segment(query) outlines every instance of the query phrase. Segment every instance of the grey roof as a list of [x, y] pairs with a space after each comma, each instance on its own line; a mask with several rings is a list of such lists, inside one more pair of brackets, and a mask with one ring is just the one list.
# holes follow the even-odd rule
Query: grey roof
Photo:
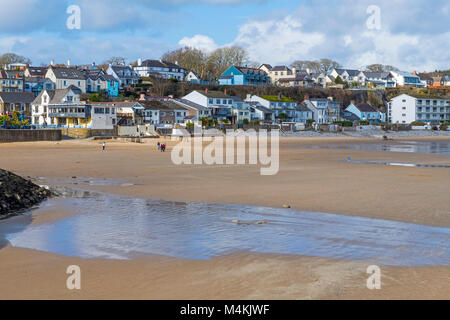
[[266, 75], [268, 74], [264, 71], [260, 69], [248, 67], [237, 66], [233, 66], [240, 71], [245, 74], [253, 74]]
[[450, 81], [450, 75], [445, 75], [441, 78], [445, 81]]
[[337, 68], [335, 69], [338, 74], [341, 75], [346, 71], [347, 71], [347, 73], [351, 76], [356, 76], [362, 71], [351, 69], [339, 69]]
[[271, 71], [291, 71], [291, 69], [286, 66], [276, 66], [272, 68]]
[[265, 107], [261, 105], [254, 105], [256, 106], [251, 106], [254, 108], [265, 113], [273, 113], [273, 110], [269, 108]]
[[259, 67], [262, 68], [264, 66], [269, 70], [273, 69], [271, 68], [273, 67], [269, 64], [263, 64]]
[[304, 81], [313, 82], [313, 81], [309, 75], [305, 74], [298, 74], [293, 78], [283, 78], [279, 79], [279, 82], [283, 82], [300, 81]]
[[236, 96], [232, 96], [231, 99], [235, 102], [244, 102], [242, 99]]
[[23, 71], [7, 70], [0, 70], [0, 78], [8, 78], [12, 76], [14, 78], [23, 78], [24, 76], [24, 75]]
[[55, 75], [57, 79], [67, 79], [84, 80], [87, 78], [86, 77], [82, 71], [77, 69], [69, 68], [60, 68], [52, 67], [53, 72]]
[[187, 109], [181, 106], [177, 103], [173, 101], [165, 101], [153, 100], [151, 101], [144, 101], [140, 102], [144, 107], [147, 110], [185, 110]]
[[363, 71], [364, 75], [369, 78], [382, 78], [380, 79], [387, 78], [390, 74], [390, 72], [377, 72]]
[[174, 100], [185, 105], [189, 107], [193, 108], [197, 110], [203, 110], [201, 111], [209, 110], [208, 108], [198, 104], [185, 99], [178, 99]]
[[1, 100], [5, 103], [23, 103], [27, 104], [32, 102], [34, 99], [34, 93], [22, 92], [0, 92], [0, 100]]
[[44, 77], [47, 71], [47, 67], [31, 67], [31, 66], [27, 68], [31, 76], [37, 76]]
[[80, 94], [82, 90], [72, 85], [65, 89], [45, 90], [41, 91], [39, 95], [32, 101], [32, 104], [37, 104], [38, 106], [41, 102], [41, 98], [45, 91], [49, 95], [50, 99], [49, 104], [56, 104], [61, 103], [61, 101], [66, 94], [71, 90], [75, 93]]
[[146, 60], [144, 61], [143, 61], [141, 66], [148, 67], [170, 68], [184, 69], [182, 67], [174, 63], [168, 61], [158, 60]]
[[356, 107], [359, 111], [364, 112], [377, 112], [378, 110], [370, 105], [371, 104], [364, 103], [360, 103], [362, 104], [357, 104]]
[[312, 112], [312, 111], [310, 108], [309, 109], [305, 103], [303, 103], [298, 106], [299, 111], [307, 111]]

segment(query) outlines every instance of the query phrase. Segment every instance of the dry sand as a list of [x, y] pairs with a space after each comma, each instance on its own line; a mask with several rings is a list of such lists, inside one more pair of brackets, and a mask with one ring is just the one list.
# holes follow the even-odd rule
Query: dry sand
[[[100, 141], [75, 141], [0, 144], [0, 167], [25, 176], [67, 180], [76, 177], [117, 179], [135, 184], [131, 186], [81, 186], [117, 194], [158, 199], [211, 202], [237, 203], [278, 207], [288, 203], [295, 209], [388, 219], [446, 227], [450, 227], [450, 170], [351, 164], [344, 161], [348, 156], [356, 160], [377, 160], [416, 163], [429, 163], [450, 165], [450, 158], [444, 155], [374, 152], [370, 151], [311, 149], [292, 148], [296, 145], [371, 142], [375, 140], [340, 138], [289, 138], [281, 140], [280, 171], [276, 176], [260, 176], [258, 166], [174, 166], [170, 159], [170, 152], [163, 153], [155, 151], [156, 145], [107, 142], [107, 152], [101, 152]], [[237, 299], [241, 298], [290, 299], [329, 298], [335, 299], [424, 298], [450, 298], [450, 267], [411, 268], [401, 267], [382, 267], [382, 290], [372, 291], [365, 287], [367, 265], [352, 262], [305, 257], [248, 254], [220, 257], [206, 262], [158, 257], [148, 257], [131, 261], [91, 260], [72, 258], [7, 246], [0, 250], [0, 298], [114, 298]], [[69, 264], [80, 264], [83, 274], [83, 290], [73, 293], [65, 288], [66, 269]], [[62, 210], [47, 213], [34, 222], [44, 223], [64, 217], [66, 213]]]

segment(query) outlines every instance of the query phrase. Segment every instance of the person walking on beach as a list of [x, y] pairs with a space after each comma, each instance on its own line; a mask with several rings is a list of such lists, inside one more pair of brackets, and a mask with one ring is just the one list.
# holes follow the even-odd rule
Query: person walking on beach
[[106, 144], [104, 141], [102, 144], [102, 150], [105, 151], [106, 145]]

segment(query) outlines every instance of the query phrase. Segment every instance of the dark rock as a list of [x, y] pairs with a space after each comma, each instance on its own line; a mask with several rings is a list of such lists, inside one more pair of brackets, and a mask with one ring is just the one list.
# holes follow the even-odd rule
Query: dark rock
[[46, 199], [52, 195], [51, 191], [50, 191], [35, 184], [29, 180], [27, 180], [13, 173], [0, 169], [0, 219], [30, 208]]

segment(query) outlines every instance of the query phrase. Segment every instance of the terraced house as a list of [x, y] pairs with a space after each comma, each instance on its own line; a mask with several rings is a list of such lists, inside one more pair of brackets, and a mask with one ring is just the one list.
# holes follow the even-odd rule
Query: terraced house
[[252, 86], [269, 85], [271, 82], [269, 75], [264, 71], [260, 69], [246, 67], [232, 66], [223, 72], [218, 81], [220, 85], [248, 85]]

